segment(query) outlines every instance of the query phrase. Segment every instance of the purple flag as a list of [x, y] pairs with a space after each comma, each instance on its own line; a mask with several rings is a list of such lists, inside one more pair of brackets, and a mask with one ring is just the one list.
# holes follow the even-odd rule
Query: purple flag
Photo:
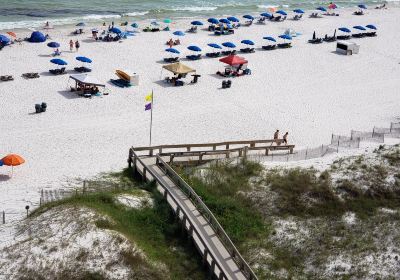
[[153, 109], [152, 108], [152, 103], [149, 103], [145, 105], [145, 111]]

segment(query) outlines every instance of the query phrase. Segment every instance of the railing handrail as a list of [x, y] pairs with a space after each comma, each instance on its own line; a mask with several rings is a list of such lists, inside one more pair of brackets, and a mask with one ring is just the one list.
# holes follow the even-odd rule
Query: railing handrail
[[[157, 180], [158, 184], [160, 184], [164, 190], [168, 192], [169, 195], [176, 205], [180, 210], [185, 217], [185, 218], [189, 223], [191, 227], [194, 231], [198, 237], [204, 247], [208, 249], [207, 245], [202, 236], [194, 226], [191, 220], [190, 219], [189, 215], [187, 215], [185, 209], [179, 205], [178, 201], [161, 180]], [[143, 169], [146, 169], [152, 176], [156, 181], [157, 176], [152, 170], [147, 168], [143, 161], [141, 159], [135, 152], [136, 151], [132, 150], [132, 156], [134, 156], [139, 162], [143, 167]], [[218, 268], [221, 274], [222, 273], [227, 280], [228, 278], [225, 273], [220, 264], [219, 264], [217, 259], [209, 249], [209, 254]]]
[[[167, 174], [168, 172], [174, 176], [170, 179], [178, 180], [174, 182], [185, 194], [189, 193], [189, 198], [194, 202], [197, 207], [201, 208], [201, 212], [206, 213], [208, 220], [216, 233], [220, 238], [223, 243], [227, 248], [229, 253], [238, 266], [241, 271], [245, 273], [245, 275], [250, 275], [251, 279], [258, 279], [250, 267], [244, 259], [215, 217], [209, 209], [201, 199], [191, 187], [170, 167], [158, 154], [157, 157], [158, 162], [162, 164], [165, 167]], [[240, 262], [236, 259], [239, 258]]]

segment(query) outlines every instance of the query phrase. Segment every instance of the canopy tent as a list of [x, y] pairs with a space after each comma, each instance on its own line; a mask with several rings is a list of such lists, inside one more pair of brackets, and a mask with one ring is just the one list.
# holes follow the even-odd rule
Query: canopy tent
[[84, 85], [93, 86], [105, 87], [105, 85], [106, 84], [102, 83], [95, 78], [86, 74], [77, 74], [73, 75], [70, 75], [70, 79], [74, 80], [77, 84], [80, 83]]
[[33, 32], [28, 40], [30, 42], [34, 43], [38, 43], [45, 42], [46, 40], [46, 38], [44, 34], [38, 31], [34, 31], [36, 32]]
[[162, 66], [162, 68], [167, 70], [175, 74], [186, 74], [194, 72], [196, 72], [196, 70], [189, 67], [179, 62], [171, 64]]
[[232, 66], [233, 65], [240, 65], [248, 63], [249, 62], [245, 59], [241, 57], [234, 55], [229, 55], [229, 56], [219, 59], [219, 61], [227, 64]]

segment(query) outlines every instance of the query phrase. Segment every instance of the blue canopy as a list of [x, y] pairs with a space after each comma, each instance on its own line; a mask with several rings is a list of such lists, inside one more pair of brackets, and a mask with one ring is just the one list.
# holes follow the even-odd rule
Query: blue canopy
[[123, 32], [118, 28], [114, 27], [109, 30], [109, 31], [113, 33], [119, 34]]
[[288, 40], [292, 40], [292, 37], [290, 35], [284, 34], [282, 35], [281, 35], [278, 37], [284, 39]]
[[86, 63], [92, 63], [92, 60], [89, 58], [82, 56], [78, 56], [80, 57], [76, 57], [76, 60]]
[[69, 64], [65, 61], [61, 59], [54, 59], [50, 60], [51, 63], [59, 65], [65, 65]]
[[244, 15], [243, 18], [251, 20], [254, 20], [254, 17], [250, 15]]
[[357, 6], [361, 9], [367, 9], [367, 6], [364, 4], [360, 4]]
[[327, 12], [327, 9], [323, 7], [319, 7], [315, 9], [323, 12]]
[[230, 24], [230, 21], [227, 19], [223, 18], [219, 20], [219, 22], [227, 24]]
[[226, 42], [222, 43], [222, 46], [229, 48], [235, 48], [236, 46], [236, 45], [230, 42]]
[[222, 49], [222, 47], [217, 44], [213, 43], [209, 43], [211, 44], [209, 44], [207, 45], [213, 48], [220, 49]]
[[83, 22], [81, 22], [76, 25], [78, 27], [83, 27], [87, 25]]
[[377, 27], [371, 24], [365, 26], [370, 29], [377, 30]]
[[202, 51], [201, 48], [200, 48], [197, 46], [192, 45], [186, 48], [192, 51], [198, 52]]
[[47, 44], [48, 47], [53, 48], [59, 48], [60, 46], [60, 44], [56, 42], [51, 42]]
[[351, 33], [351, 30], [345, 27], [341, 27], [337, 29], [339, 30], [346, 33]]
[[191, 24], [197, 26], [201, 26], [204, 24], [200, 21], [192, 21]]
[[354, 29], [365, 31], [367, 29], [365, 27], [357, 25], [358, 26], [353, 26]]
[[38, 31], [34, 31], [36, 32], [33, 32], [28, 40], [30, 42], [34, 43], [38, 43], [45, 42], [46, 40], [46, 38], [44, 34]]
[[265, 12], [263, 13], [260, 14], [260, 15], [267, 18], [271, 18], [273, 16], [269, 13]]
[[183, 36], [186, 34], [184, 32], [180, 31], [177, 31], [173, 32], [173, 35], [178, 36]]
[[229, 16], [231, 17], [227, 17], [228, 20], [232, 22], [239, 22], [239, 19], [233, 16]]
[[287, 16], [287, 13], [286, 12], [282, 10], [279, 10], [275, 13], [280, 14], [284, 16]]
[[264, 37], [262, 38], [270, 41], [276, 42], [276, 39], [272, 37], [268, 36], [266, 37]]
[[177, 54], [181, 54], [180, 53], [177, 49], [173, 48], [168, 48], [164, 50], [167, 52], [173, 53]]
[[218, 24], [219, 22], [219, 20], [215, 18], [210, 18], [209, 17], [208, 22], [214, 24]]
[[250, 40], [242, 40], [241, 43], [243, 44], [250, 45], [254, 45], [254, 42]]
[[7, 36], [3, 35], [0, 34], [0, 42], [2, 45], [6, 45], [10, 43], [10, 40]]
[[301, 9], [296, 9], [292, 11], [295, 13], [302, 14], [304, 14], [304, 11]]

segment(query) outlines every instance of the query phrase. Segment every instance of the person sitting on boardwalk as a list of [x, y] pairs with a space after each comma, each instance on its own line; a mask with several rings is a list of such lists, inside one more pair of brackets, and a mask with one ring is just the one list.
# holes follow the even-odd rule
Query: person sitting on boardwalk
[[287, 140], [288, 136], [288, 132], [286, 132], [283, 137], [283, 142], [286, 146], [288, 144]]

